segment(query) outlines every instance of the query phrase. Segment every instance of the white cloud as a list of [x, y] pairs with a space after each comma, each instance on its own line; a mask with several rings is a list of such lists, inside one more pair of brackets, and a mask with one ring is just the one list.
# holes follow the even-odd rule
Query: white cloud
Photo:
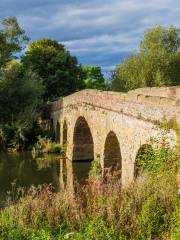
[[167, 26], [174, 25], [180, 28], [180, 5], [179, 0], [93, 0], [88, 0], [84, 1], [80, 0], [32, 0], [27, 3], [26, 9], [24, 0], [1, 0], [0, 4], [1, 14], [13, 14], [17, 16], [23, 26], [29, 33], [33, 40], [42, 37], [50, 37], [64, 43], [66, 47], [82, 61], [89, 64], [97, 64], [97, 60], [100, 65], [111, 69], [114, 64], [118, 64], [119, 58], [125, 52], [133, 52], [137, 51], [140, 40], [143, 36], [144, 31], [156, 25], [162, 25]]

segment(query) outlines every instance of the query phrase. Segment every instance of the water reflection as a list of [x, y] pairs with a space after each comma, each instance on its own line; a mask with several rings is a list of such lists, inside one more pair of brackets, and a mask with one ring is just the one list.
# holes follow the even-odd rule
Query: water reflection
[[80, 184], [84, 183], [88, 176], [91, 164], [90, 162], [73, 162], [69, 160], [56, 155], [45, 155], [40, 158], [33, 159], [31, 153], [27, 152], [21, 153], [0, 153], [0, 205], [4, 202], [8, 191], [12, 190], [11, 189], [11, 183], [16, 181], [16, 187], [23, 187], [28, 188], [32, 185], [36, 186], [40, 184], [52, 184], [55, 192], [60, 191], [66, 189], [70, 192], [74, 192], [74, 186], [76, 182], [80, 183]]

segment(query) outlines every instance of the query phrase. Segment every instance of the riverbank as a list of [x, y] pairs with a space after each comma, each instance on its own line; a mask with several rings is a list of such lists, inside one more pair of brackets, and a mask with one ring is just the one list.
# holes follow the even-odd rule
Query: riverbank
[[153, 163], [157, 165], [156, 170], [147, 172], [146, 178], [139, 178], [127, 188], [122, 190], [120, 181], [109, 176], [105, 180], [100, 177], [96, 177], [90, 178], [85, 186], [77, 187], [76, 193], [71, 192], [67, 189], [58, 193], [53, 193], [50, 186], [39, 187], [37, 188], [32, 187], [25, 196], [22, 189], [16, 194], [22, 194], [20, 200], [14, 205], [5, 209], [0, 211], [0, 239], [31, 239], [46, 240], [77, 239], [100, 240], [104, 239], [113, 240], [124, 240], [128, 239], [132, 240], [147, 239], [169, 239], [176, 240], [180, 239], [180, 198], [178, 191], [177, 175], [179, 170], [179, 153], [170, 151], [161, 151], [159, 158]]

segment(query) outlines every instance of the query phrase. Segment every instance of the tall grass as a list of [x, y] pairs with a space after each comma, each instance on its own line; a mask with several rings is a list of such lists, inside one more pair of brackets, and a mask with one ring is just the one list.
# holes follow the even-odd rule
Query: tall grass
[[106, 177], [106, 180], [100, 177], [96, 178], [91, 177], [84, 186], [78, 187], [77, 192], [73, 195], [66, 191], [57, 193], [53, 193], [51, 186], [40, 186], [37, 188], [32, 187], [24, 196], [24, 194], [16, 204], [12, 201], [9, 207], [0, 211], [0, 239], [31, 239], [48, 240], [52, 239], [95, 240], [145, 240], [149, 239], [166, 240], [170, 239], [175, 240], [180, 240], [180, 197], [178, 194], [178, 186], [177, 179], [179, 168], [179, 152], [166, 149], [166, 155], [162, 154], [157, 156], [163, 156], [162, 163], [157, 171], [148, 171], [148, 177], [142, 181], [135, 180], [128, 188], [121, 189], [121, 181], [111, 176]]
[[60, 144], [58, 143], [53, 142], [50, 138], [44, 137], [38, 137], [38, 140], [34, 147], [32, 149], [32, 154], [35, 158], [36, 157], [45, 153], [58, 153], [58, 154], [63, 152], [63, 150]]

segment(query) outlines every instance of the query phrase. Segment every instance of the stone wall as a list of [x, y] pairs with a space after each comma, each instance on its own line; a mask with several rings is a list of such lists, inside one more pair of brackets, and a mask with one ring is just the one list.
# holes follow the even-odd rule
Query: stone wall
[[158, 88], [160, 87], [144, 88], [140, 88], [129, 92], [133, 92], [135, 93], [149, 96], [153, 96], [160, 97], [176, 99], [180, 99], [180, 87], [176, 86], [177, 87], [173, 86], [175, 87], [164, 87]]
[[[122, 185], [126, 185], [133, 181], [137, 154], [142, 146], [146, 144], [151, 144], [150, 139], [157, 139], [159, 142], [165, 138], [173, 148], [177, 142], [177, 136], [175, 131], [171, 130], [167, 132], [154, 124], [154, 120], [159, 120], [175, 118], [180, 123], [180, 104], [179, 87], [165, 88], [159, 89], [153, 88], [139, 89], [126, 93], [110, 92], [94, 90], [84, 90], [73, 94], [51, 104], [50, 107], [50, 116], [53, 121], [54, 129], [57, 129], [57, 123], [59, 123], [60, 129], [60, 134], [56, 135], [60, 137], [61, 145], [67, 137], [67, 158], [74, 161], [79, 160], [86, 160], [99, 159], [103, 169], [110, 164], [110, 160], [116, 163], [118, 159], [121, 170]], [[65, 132], [63, 126], [67, 126]], [[111, 159], [109, 155], [113, 155]]]
[[114, 111], [138, 118], [141, 118], [148, 121], [156, 121], [154, 120], [162, 121], [166, 118], [168, 120], [174, 118], [180, 123], [180, 87], [169, 87], [164, 88], [143, 88], [128, 92], [129, 93], [110, 92], [94, 90], [83, 90], [66, 97], [62, 100], [57, 101], [52, 104], [51, 109], [53, 111], [57, 111], [63, 108], [65, 108], [71, 105], [77, 105], [83, 103], [113, 111]]

